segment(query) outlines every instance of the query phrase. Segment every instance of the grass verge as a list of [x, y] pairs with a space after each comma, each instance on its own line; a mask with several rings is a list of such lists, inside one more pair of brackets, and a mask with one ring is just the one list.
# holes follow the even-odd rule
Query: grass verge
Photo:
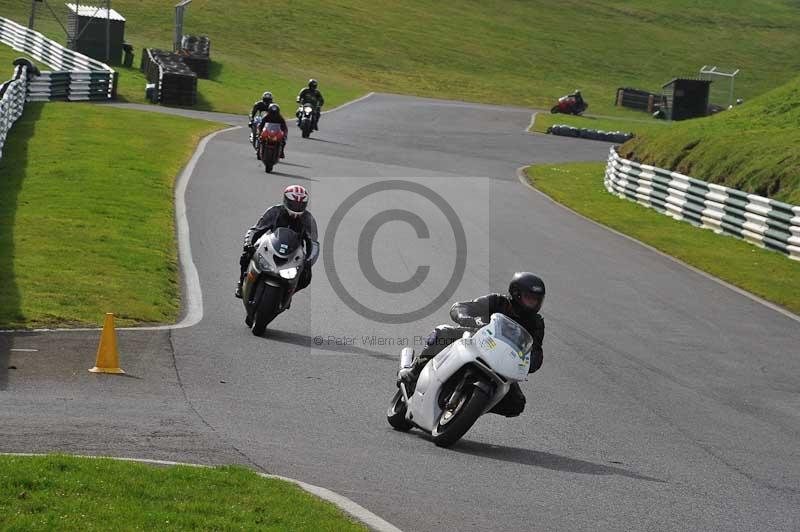
[[0, 529], [33, 531], [44, 530], [80, 531], [107, 530], [230, 530], [363, 531], [367, 528], [352, 521], [333, 505], [314, 497], [288, 482], [261, 478], [252, 471], [239, 467], [199, 468], [186, 466], [158, 467], [129, 462], [51, 455], [42, 457], [0, 456]]
[[678, 221], [636, 203], [620, 199], [606, 191], [603, 184], [604, 163], [572, 163], [559, 165], [536, 165], [526, 169], [529, 181], [537, 188], [557, 201], [587, 217], [647, 244], [723, 280], [788, 309], [796, 314], [800, 314], [800, 263], [778, 253], [762, 249], [735, 238], [718, 235], [709, 230], [694, 227], [687, 223]]
[[[200, 108], [240, 113], [264, 90], [270, 88], [285, 107], [309, 77], [318, 77], [331, 106], [369, 90], [407, 93], [435, 97], [550, 108], [554, 99], [579, 86], [597, 114], [613, 114], [616, 89], [622, 85], [654, 90], [675, 76], [695, 74], [703, 64], [742, 69], [736, 83], [738, 96], [748, 99], [789, 80], [799, 67], [800, 9], [789, 0], [718, 0], [712, 3], [689, 0], [609, 0], [601, 2], [534, 0], [504, 2], [412, 0], [340, 0], [321, 2], [314, 0], [195, 0], [186, 10], [184, 32], [211, 36], [212, 79], [199, 81]], [[126, 18], [125, 39], [136, 47], [136, 65], [143, 46], [171, 49], [174, 5], [158, 0], [115, 0], [113, 7]], [[0, 13], [26, 25], [32, 2], [0, 0]], [[135, 72], [123, 70], [121, 94], [128, 99], [143, 99], [144, 82]], [[64, 32], [49, 11], [39, 6], [36, 28], [63, 42]], [[63, 3], [50, 2], [62, 21], [67, 17]]]
[[80, 103], [31, 103], [7, 136], [0, 168], [0, 328], [99, 325], [104, 312], [116, 312], [122, 325], [175, 321], [180, 309], [180, 292], [175, 239], [173, 193], [174, 178], [190, 156], [201, 137], [222, 126], [215, 123]]

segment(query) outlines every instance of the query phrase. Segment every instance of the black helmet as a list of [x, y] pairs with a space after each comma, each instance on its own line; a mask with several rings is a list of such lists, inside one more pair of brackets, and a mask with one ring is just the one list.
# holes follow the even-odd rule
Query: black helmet
[[267, 91], [265, 91], [262, 95], [262, 101], [267, 104], [271, 104], [273, 101], [273, 96], [271, 92]]
[[534, 274], [529, 272], [516, 272], [509, 284], [509, 293], [514, 309], [518, 314], [537, 313], [540, 311], [545, 297], [545, 285], [542, 279]]
[[308, 83], [308, 87], [312, 89], [316, 89], [318, 85], [318, 84], [317, 80], [312, 78], [313, 79], [310, 79]]
[[278, 113], [280, 112], [280, 108], [278, 104], [275, 104], [273, 103], [269, 105], [268, 110], [269, 113]]

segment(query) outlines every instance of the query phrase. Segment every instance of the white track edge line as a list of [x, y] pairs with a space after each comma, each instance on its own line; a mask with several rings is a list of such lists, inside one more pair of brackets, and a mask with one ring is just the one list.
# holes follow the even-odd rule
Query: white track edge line
[[[165, 325], [115, 328], [119, 331], [151, 331], [181, 329], [193, 326], [200, 322], [203, 316], [203, 309], [202, 292], [197, 269], [192, 256], [188, 220], [186, 214], [185, 192], [199, 158], [202, 156], [209, 141], [219, 134], [238, 129], [244, 126], [234, 126], [212, 132], [201, 140], [189, 162], [179, 176], [175, 188], [176, 229], [179, 251], [179, 256], [186, 293], [185, 315], [178, 323]], [[54, 332], [83, 332], [102, 331], [101, 327], [86, 327], [82, 328], [48, 328], [26, 329], [0, 329], [0, 334], [14, 334]], [[371, 97], [376, 93], [370, 92], [365, 95], [322, 113], [324, 114], [334, 112]]]
[[338, 106], [323, 112], [320, 114], [325, 114], [334, 112], [340, 110], [349, 106], [367, 99], [375, 95], [375, 92], [370, 92], [358, 98], [344, 103]]
[[[296, 485], [305, 491], [336, 506], [345, 513], [378, 532], [402, 532], [400, 529], [346, 497], [326, 488], [313, 485], [292, 478], [276, 475], [254, 472], [263, 478], [285, 481]], [[102, 459], [170, 466], [182, 466], [202, 468], [212, 468], [215, 466], [163, 460], [122, 457], [82, 455], [66, 455], [79, 458]], [[40, 457], [49, 456], [44, 453], [0, 453], [3, 456]]]
[[800, 317], [788, 310], [710, 274], [695, 267], [652, 246], [594, 220], [560, 203], [543, 192], [537, 189], [528, 181], [524, 171], [530, 165], [517, 168], [517, 179], [527, 187], [556, 205], [587, 221], [612, 233], [635, 243], [667, 259], [684, 267], [701, 276], [733, 291], [792, 320], [800, 323]]

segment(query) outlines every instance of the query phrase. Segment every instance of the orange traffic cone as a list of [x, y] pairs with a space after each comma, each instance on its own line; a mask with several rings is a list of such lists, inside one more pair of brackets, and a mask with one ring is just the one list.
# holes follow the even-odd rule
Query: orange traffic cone
[[116, 334], [114, 326], [114, 315], [108, 312], [105, 317], [103, 329], [96, 356], [96, 366], [87, 371], [95, 373], [123, 374], [126, 372], [119, 367], [119, 353], [117, 347]]

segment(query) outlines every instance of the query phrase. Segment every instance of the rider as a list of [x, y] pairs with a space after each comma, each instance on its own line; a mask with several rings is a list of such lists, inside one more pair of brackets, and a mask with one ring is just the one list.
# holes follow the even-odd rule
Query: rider
[[[537, 371], [541, 366], [543, 359], [544, 320], [539, 313], [545, 297], [545, 286], [541, 278], [529, 272], [519, 272], [514, 274], [508, 289], [509, 295], [495, 294], [486, 295], [469, 302], [458, 302], [450, 309], [450, 316], [460, 327], [442, 325], [436, 328], [427, 339], [427, 345], [422, 351], [411, 368], [401, 369], [398, 375], [399, 382], [415, 383], [426, 363], [449, 345], [462, 337], [465, 332], [472, 332], [489, 322], [492, 313], [498, 313], [508, 316], [527, 330], [533, 340], [529, 373]], [[509, 392], [490, 412], [510, 417], [518, 416], [524, 410], [526, 401], [518, 383], [512, 383]]]
[[576, 103], [576, 107], [579, 109], [583, 109], [585, 105], [585, 102], [582, 97], [581, 92], [579, 89], [575, 89], [573, 93], [568, 95], [568, 97], [573, 98], [574, 98]]
[[290, 185], [284, 189], [282, 203], [269, 208], [253, 226], [245, 234], [243, 245], [243, 252], [240, 258], [240, 276], [235, 293], [235, 297], [242, 298], [242, 282], [250, 261], [255, 250], [254, 243], [265, 233], [281, 227], [288, 227], [297, 233], [306, 246], [306, 261], [300, 277], [296, 291], [300, 291], [311, 283], [311, 268], [318, 258], [319, 252], [317, 225], [313, 216], [307, 209], [309, 198], [308, 191], [301, 185]]
[[281, 145], [281, 149], [280, 158], [284, 158], [285, 154], [284, 152], [288, 136], [288, 128], [285, 120], [282, 116], [278, 104], [273, 103], [268, 106], [266, 114], [262, 118], [258, 128], [259, 135], [267, 123], [275, 123], [279, 124], [284, 134], [284, 138]]
[[265, 91], [262, 95], [261, 100], [256, 102], [255, 103], [250, 114], [250, 123], [254, 122], [255, 115], [260, 112], [263, 113], [267, 112], [269, 105], [273, 103], [273, 96], [271, 92]]
[[301, 104], [310, 103], [314, 109], [314, 130], [318, 130], [318, 124], [320, 117], [321, 109], [324, 104], [324, 98], [322, 94], [318, 89], [318, 83], [316, 79], [310, 79], [308, 83], [308, 87], [302, 89], [297, 97], [297, 103]]

